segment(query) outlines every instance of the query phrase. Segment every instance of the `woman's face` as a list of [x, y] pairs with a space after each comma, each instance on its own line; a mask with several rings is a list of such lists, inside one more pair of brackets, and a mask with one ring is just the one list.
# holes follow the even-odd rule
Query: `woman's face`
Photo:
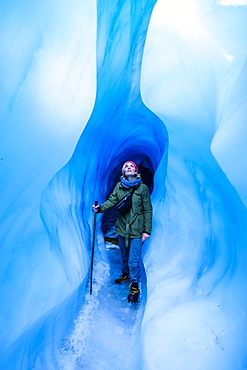
[[128, 162], [125, 164], [124, 171], [125, 176], [134, 176], [136, 172], [135, 170], [135, 166], [131, 163]]

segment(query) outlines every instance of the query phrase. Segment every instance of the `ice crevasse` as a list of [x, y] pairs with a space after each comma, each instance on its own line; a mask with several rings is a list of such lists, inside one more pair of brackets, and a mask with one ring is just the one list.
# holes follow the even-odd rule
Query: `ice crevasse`
[[[247, 368], [246, 343], [246, 231], [247, 177], [246, 128], [247, 106], [246, 23], [247, 15], [246, 4], [235, 1], [177, 1], [153, 0], [93, 2], [79, 1], [30, 2], [23, 0], [17, 4], [14, 0], [1, 5], [1, 105], [0, 109], [1, 129], [0, 163], [1, 167], [1, 350], [0, 369], [59, 369], [58, 353], [62, 343], [71, 331], [82, 304], [88, 278], [93, 218], [90, 206], [94, 200], [104, 201], [113, 186], [122, 163], [128, 158], [149, 169], [154, 175], [152, 198], [154, 213], [153, 233], [143, 251], [146, 280], [145, 310], [139, 328], [137, 369], [243, 370]], [[105, 258], [103, 249], [97, 255], [98, 260]]]

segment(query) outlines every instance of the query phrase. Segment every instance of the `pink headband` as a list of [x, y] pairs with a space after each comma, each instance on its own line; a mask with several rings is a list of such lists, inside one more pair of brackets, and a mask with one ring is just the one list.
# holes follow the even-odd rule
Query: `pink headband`
[[123, 168], [126, 164], [127, 163], [129, 163], [133, 164], [137, 173], [138, 173], [138, 166], [132, 161], [127, 161], [127, 162], [126, 161], [124, 165]]

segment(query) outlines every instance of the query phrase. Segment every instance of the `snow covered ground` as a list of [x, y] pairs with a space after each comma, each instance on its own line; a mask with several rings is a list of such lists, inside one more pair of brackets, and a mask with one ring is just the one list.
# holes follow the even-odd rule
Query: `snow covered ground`
[[139, 361], [140, 349], [138, 340], [140, 335], [140, 329], [145, 303], [141, 295], [139, 304], [132, 304], [127, 302], [127, 295], [129, 294], [128, 281], [119, 285], [114, 284], [114, 280], [121, 274], [121, 258], [119, 248], [110, 243], [106, 243], [107, 251], [107, 255], [110, 265], [106, 262], [101, 261], [95, 264], [93, 275], [93, 294], [86, 293], [83, 305], [75, 324], [75, 328], [62, 349], [62, 354], [60, 360], [61, 369], [71, 370], [88, 369], [113, 369], [125, 370], [134, 368]]

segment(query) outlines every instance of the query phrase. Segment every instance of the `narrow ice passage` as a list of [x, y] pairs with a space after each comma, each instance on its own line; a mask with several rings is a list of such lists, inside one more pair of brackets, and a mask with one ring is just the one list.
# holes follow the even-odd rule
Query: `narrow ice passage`
[[[114, 364], [115, 369], [148, 370], [247, 370], [246, 240], [247, 166], [246, 140], [247, 94], [246, 88], [247, 10], [246, 1], [164, 0], [103, 0], [95, 1], [80, 0], [48, 1], [10, 0], [1, 4], [0, 21], [1, 106], [0, 111], [1, 127], [0, 144], [1, 186], [0, 333], [0, 369], [49, 370], [95, 368], [107, 369]], [[146, 276], [142, 282], [142, 298], [140, 306], [134, 311], [126, 302], [126, 285], [116, 287], [112, 282], [119, 271], [118, 250], [104, 245], [99, 217], [95, 262], [94, 295], [90, 298], [87, 287], [91, 248], [93, 216], [91, 208], [93, 200], [104, 202], [117, 179], [116, 174], [127, 157], [146, 167], [154, 174], [152, 197], [154, 209], [153, 235], [144, 245], [143, 254]]]
[[[166, 164], [167, 142], [167, 135], [164, 123], [148, 109], [142, 102], [140, 94], [140, 76], [143, 51], [148, 24], [152, 9], [149, 2], [142, 2], [143, 7], [130, 1], [121, 3], [119, 12], [115, 14], [116, 1], [111, 1], [107, 10], [103, 1], [98, 1], [98, 83], [96, 100], [94, 110], [81, 138], [74, 156], [79, 164], [81, 159], [90, 155], [90, 165], [95, 162], [96, 178], [87, 179], [83, 174], [81, 169], [81, 178], [94, 183], [94, 193], [91, 193], [91, 203], [94, 197], [101, 202], [105, 200], [110, 191], [118, 180], [122, 165], [127, 159], [133, 160], [139, 165], [146, 166], [154, 173], [157, 168], [162, 157], [164, 166]], [[64, 369], [72, 364], [72, 368], [131, 369], [138, 368], [140, 361], [140, 336], [141, 324], [146, 298], [146, 284], [145, 277], [142, 278], [142, 293], [140, 305], [132, 307], [127, 303], [128, 285], [114, 286], [113, 281], [120, 273], [121, 263], [118, 249], [109, 248], [106, 256], [103, 245], [99, 244], [100, 251], [96, 265], [95, 284], [93, 297], [86, 295], [80, 316], [77, 320], [76, 328], [68, 343], [68, 348], [61, 361], [65, 361]], [[86, 143], [91, 143], [91, 137], [97, 137], [96, 142], [91, 149]], [[83, 184], [83, 189], [89, 189], [90, 185]], [[83, 209], [84, 219], [86, 219], [85, 212], [92, 211]], [[104, 37], [106, 33], [112, 38]], [[75, 346], [78, 352], [74, 353]], [[105, 27], [110, 30], [108, 34]], [[104, 259], [108, 260], [109, 266]]]
[[[143, 52], [148, 24], [155, 1], [136, 3], [130, 1], [117, 3], [111, 0], [106, 9], [104, 1], [99, 0], [98, 4], [97, 77], [97, 91], [95, 104], [91, 117], [84, 130], [71, 160], [53, 179], [43, 194], [41, 213], [43, 221], [58, 253], [71, 270], [71, 248], [64, 243], [68, 238], [65, 233], [76, 235], [73, 228], [77, 228], [76, 237], [77, 253], [81, 253], [81, 238], [83, 239], [86, 249], [90, 249], [92, 233], [92, 216], [91, 205], [94, 200], [104, 201], [118, 179], [122, 165], [127, 159], [134, 160], [137, 164], [150, 169], [154, 174], [162, 159], [165, 179], [168, 141], [165, 125], [156, 115], [143, 104], [140, 93], [140, 78]], [[112, 281], [120, 272], [120, 261], [114, 262], [109, 256], [115, 252], [109, 249], [106, 256], [103, 246], [99, 244], [100, 251], [96, 265], [96, 273], [95, 278], [97, 295], [91, 297], [86, 294], [80, 315], [77, 320], [76, 327], [63, 351], [65, 356], [60, 358], [65, 370], [69, 365], [76, 369], [84, 368], [121, 369], [138, 368], [140, 360], [140, 338], [141, 324], [146, 298], [146, 286], [145, 277], [142, 278], [142, 298], [138, 308], [127, 304], [127, 287], [113, 286]], [[67, 203], [60, 203], [59, 194], [69, 199], [72, 204], [81, 205], [66, 225], [68, 214]], [[109, 259], [111, 274], [108, 273], [105, 258]], [[59, 208], [60, 216], [56, 222], [57, 213], [56, 204]], [[117, 14], [115, 7], [119, 7]], [[84, 280], [88, 279], [86, 273]], [[82, 217], [78, 212], [82, 211]]]

